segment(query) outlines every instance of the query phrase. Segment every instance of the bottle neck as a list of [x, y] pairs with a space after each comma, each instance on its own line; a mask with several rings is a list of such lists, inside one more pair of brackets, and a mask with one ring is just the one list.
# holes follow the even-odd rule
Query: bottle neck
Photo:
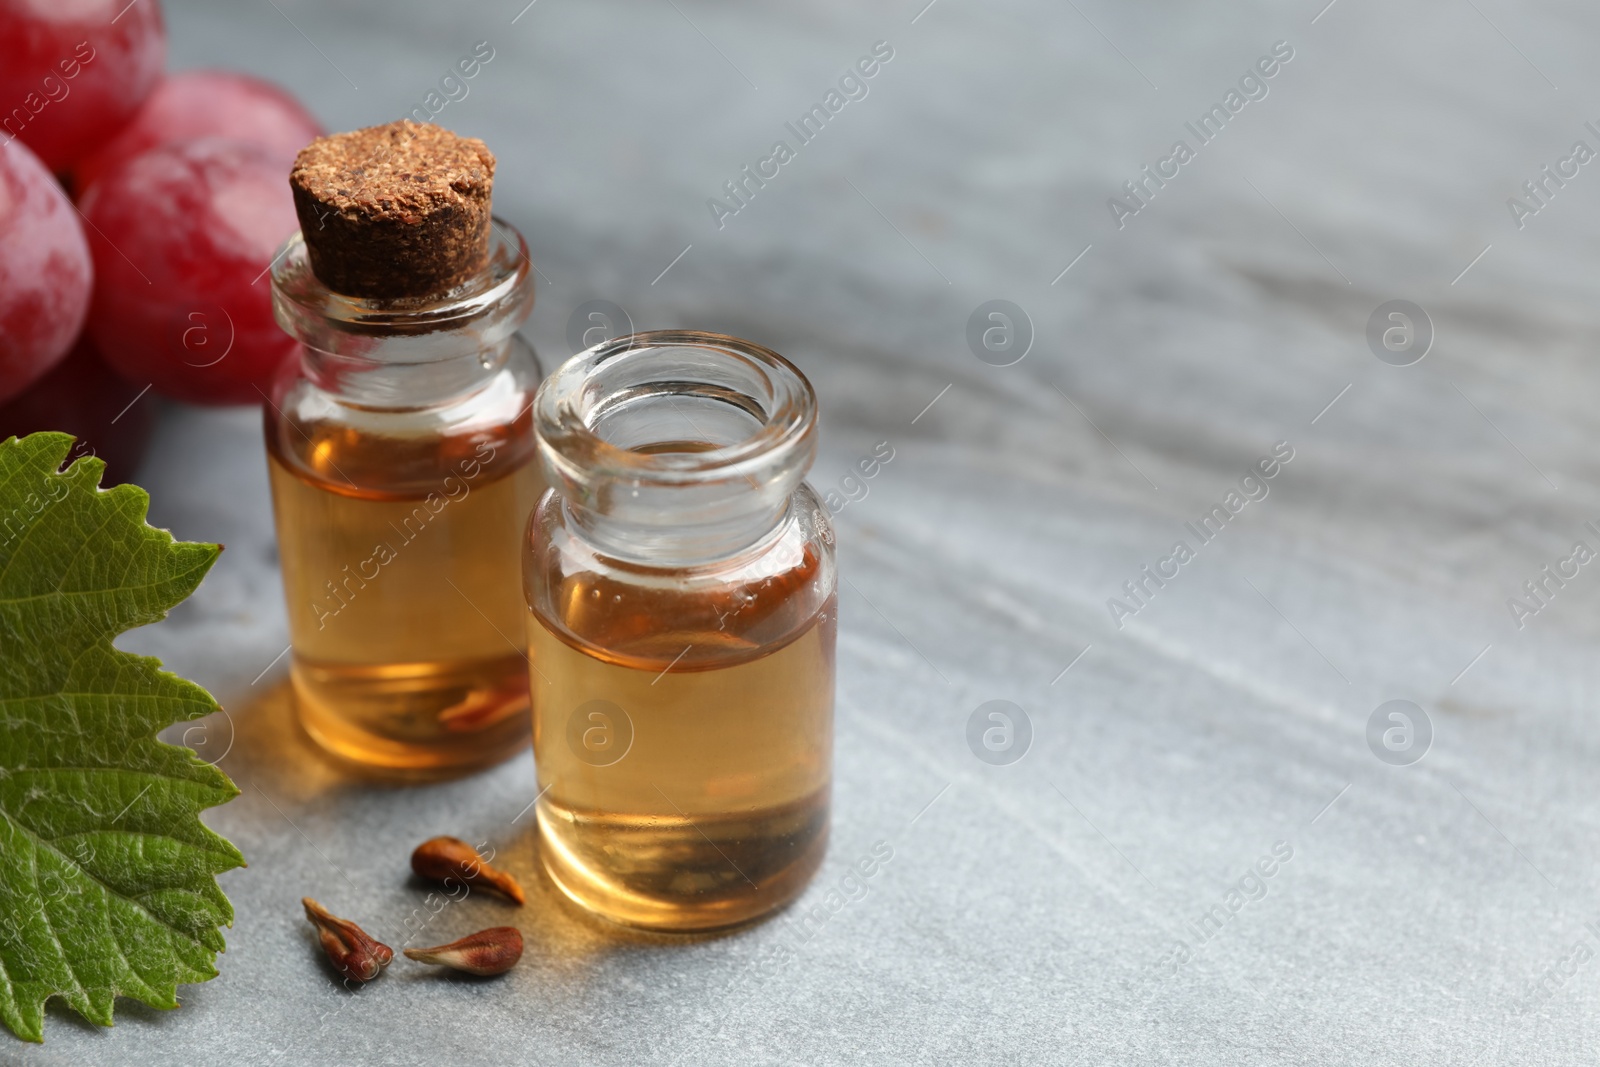
[[562, 500], [569, 531], [603, 556], [646, 566], [685, 567], [726, 560], [757, 548], [781, 531], [789, 518], [792, 498], [814, 458], [816, 423], [815, 395], [800, 372], [772, 351], [729, 336], [681, 331], [637, 334], [603, 343], [569, 360], [542, 385], [534, 404], [535, 437], [549, 483]]
[[655, 567], [692, 567], [727, 561], [756, 552], [779, 536], [790, 517], [790, 501], [787, 497], [780, 507], [743, 514], [697, 519], [690, 511], [660, 513], [648, 521], [632, 521], [562, 500], [568, 530], [596, 554], [618, 561]]
[[491, 231], [490, 253], [485, 270], [453, 290], [433, 297], [389, 299], [355, 298], [332, 292], [314, 276], [302, 234], [296, 233], [281, 251], [272, 275], [274, 313], [282, 329], [301, 343], [304, 376], [342, 403], [371, 409], [408, 409], [443, 403], [471, 394], [493, 378], [507, 361], [514, 333], [526, 319], [534, 304], [534, 277], [523, 240], [516, 230], [497, 220]]
[[452, 402], [471, 395], [485, 386], [506, 363], [512, 346], [510, 337], [489, 345], [467, 332], [449, 331], [436, 335], [440, 355], [427, 361], [401, 361], [320, 350], [302, 342], [301, 361], [303, 375], [343, 404], [374, 409], [404, 409]]

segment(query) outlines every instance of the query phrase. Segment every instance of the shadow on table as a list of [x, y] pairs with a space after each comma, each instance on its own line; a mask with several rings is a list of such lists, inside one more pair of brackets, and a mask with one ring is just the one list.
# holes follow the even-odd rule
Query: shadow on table
[[298, 804], [314, 801], [326, 794], [349, 788], [372, 786], [328, 756], [304, 734], [294, 713], [292, 688], [287, 678], [275, 685], [262, 687], [253, 699], [193, 722], [175, 725], [162, 733], [161, 740], [193, 749], [199, 758], [220, 768], [242, 787], [260, 777], [269, 782], [277, 793]]

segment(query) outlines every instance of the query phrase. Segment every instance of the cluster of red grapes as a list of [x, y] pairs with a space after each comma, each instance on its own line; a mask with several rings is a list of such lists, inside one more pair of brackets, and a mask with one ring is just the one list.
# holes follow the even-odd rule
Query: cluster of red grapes
[[164, 75], [165, 31], [158, 0], [0, 0], [0, 406], [0, 437], [49, 428], [100, 438], [97, 450], [112, 463], [148, 430], [150, 405], [138, 416], [117, 412], [147, 388], [190, 403], [254, 403], [293, 345], [273, 322], [267, 270], [280, 244], [298, 227], [286, 176], [297, 151], [324, 131], [292, 96], [271, 84], [232, 72], [206, 71]]

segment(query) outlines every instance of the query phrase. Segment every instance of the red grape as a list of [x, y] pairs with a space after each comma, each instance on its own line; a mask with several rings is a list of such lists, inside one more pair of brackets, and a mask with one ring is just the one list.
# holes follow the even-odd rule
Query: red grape
[[289, 158], [325, 131], [293, 97], [273, 84], [241, 74], [223, 71], [194, 71], [171, 76], [157, 86], [128, 124], [109, 142], [83, 159], [73, 171], [74, 184], [80, 194], [102, 173], [150, 148], [176, 141], [211, 136], [223, 136], [249, 142]]
[[87, 191], [81, 206], [91, 225], [89, 237], [97, 278], [89, 316], [89, 331], [112, 368], [136, 383], [150, 382], [161, 393], [189, 402], [216, 404], [260, 402], [260, 391], [295, 344], [275, 326], [266, 271], [282, 242], [299, 227], [287, 178], [288, 162], [253, 145], [215, 137], [156, 147], [104, 175]]
[[52, 171], [63, 172], [124, 125], [161, 77], [165, 54], [165, 35], [159, 0], [0, 0], [0, 125], [8, 139], [17, 137], [32, 148]]
[[152, 396], [141, 396], [141, 388], [114, 374], [99, 358], [90, 339], [83, 337], [64, 360], [18, 397], [0, 407], [0, 439], [48, 430], [67, 432], [79, 438], [68, 460], [94, 454], [106, 462], [105, 486], [132, 480], [154, 426], [158, 400]]
[[92, 271], [89, 250], [77, 213], [52, 175], [28, 148], [16, 141], [0, 144], [0, 403], [21, 392], [64, 357], [82, 327], [90, 298]]

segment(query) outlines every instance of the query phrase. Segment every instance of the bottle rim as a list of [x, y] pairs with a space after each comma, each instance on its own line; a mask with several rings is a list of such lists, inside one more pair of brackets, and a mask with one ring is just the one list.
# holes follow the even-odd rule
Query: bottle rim
[[[534, 429], [541, 455], [554, 484], [570, 486], [583, 504], [604, 503], [601, 486], [628, 486], [633, 498], [639, 491], [743, 481], [761, 494], [779, 490], [786, 499], [814, 459], [818, 413], [815, 391], [802, 372], [777, 352], [754, 342], [724, 334], [686, 329], [638, 332], [602, 342], [572, 357], [545, 380], [534, 399]], [[619, 409], [655, 397], [670, 400], [675, 395], [721, 400], [747, 413], [758, 425], [748, 436], [694, 451], [643, 451], [613, 443], [596, 427]]]

